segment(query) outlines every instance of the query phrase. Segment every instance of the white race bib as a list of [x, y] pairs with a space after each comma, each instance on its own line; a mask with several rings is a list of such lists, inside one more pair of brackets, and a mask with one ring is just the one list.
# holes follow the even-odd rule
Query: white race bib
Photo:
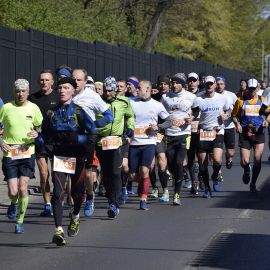
[[245, 108], [245, 115], [248, 116], [259, 116], [259, 112], [261, 107], [260, 105], [246, 105]]
[[75, 174], [76, 164], [76, 158], [68, 157], [58, 156], [54, 156], [53, 163], [53, 171], [63, 172], [66, 173], [71, 174]]
[[216, 139], [216, 132], [215, 130], [205, 131], [204, 132], [201, 128], [200, 133], [200, 141], [212, 141]]

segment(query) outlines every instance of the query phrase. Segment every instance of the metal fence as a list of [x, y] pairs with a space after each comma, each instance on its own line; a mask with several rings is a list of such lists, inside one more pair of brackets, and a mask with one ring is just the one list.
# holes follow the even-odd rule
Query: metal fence
[[243, 72], [226, 68], [220, 66], [216, 67], [202, 60], [194, 61], [183, 58], [175, 58], [159, 53], [149, 54], [137, 49], [128, 47], [124, 45], [114, 46], [100, 42], [88, 43], [76, 40], [59, 37], [32, 29], [28, 31], [20, 31], [4, 27], [0, 27], [0, 54], [1, 58], [0, 65], [0, 97], [6, 102], [13, 98], [12, 90], [14, 81], [18, 78], [27, 78], [30, 82], [32, 92], [38, 90], [37, 80], [39, 72], [44, 68], [53, 70], [60, 65], [65, 64], [73, 68], [85, 68], [92, 77], [96, 80], [102, 80], [107, 76], [112, 75], [118, 78], [124, 79], [133, 74], [141, 79], [148, 79], [155, 83], [158, 74], [174, 74], [178, 72], [183, 72], [185, 73], [194, 72], [198, 73], [203, 72], [210, 75], [216, 76], [221, 75], [225, 77], [227, 89], [233, 91], [237, 91], [239, 87], [239, 80], [242, 78], [248, 78], [248, 74]]

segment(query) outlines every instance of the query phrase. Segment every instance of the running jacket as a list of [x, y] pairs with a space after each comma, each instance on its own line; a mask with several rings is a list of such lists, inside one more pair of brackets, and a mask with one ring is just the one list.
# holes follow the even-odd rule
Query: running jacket
[[[117, 96], [114, 100], [105, 102], [108, 104], [108, 105], [114, 117], [113, 123], [109, 123], [103, 127], [99, 129], [99, 134], [101, 137], [112, 136], [122, 136], [125, 131], [126, 128], [132, 129], [133, 131], [135, 123], [134, 117], [134, 113], [131, 107], [130, 102], [128, 98], [123, 96]], [[98, 113], [97, 118], [98, 119], [102, 117], [104, 116]]]

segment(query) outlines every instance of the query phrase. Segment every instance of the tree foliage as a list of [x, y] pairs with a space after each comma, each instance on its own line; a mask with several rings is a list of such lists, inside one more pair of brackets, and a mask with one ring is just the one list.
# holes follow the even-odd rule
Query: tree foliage
[[260, 75], [261, 59], [260, 57], [263, 43], [265, 47], [265, 54], [270, 54], [270, 38], [268, 34], [270, 29], [270, 21], [260, 17], [260, 13], [267, 0], [220, 0], [216, 1], [208, 0], [99, 0], [67, 0], [63, 1], [51, 0], [6, 0], [0, 2], [0, 24], [17, 29], [26, 30], [30, 27], [60, 36], [91, 42], [98, 40], [114, 44], [120, 43], [154, 52], [157, 51], [177, 57], [186, 57], [192, 59], [203, 59], [217, 65], [221, 65], [231, 68], [245, 70]]

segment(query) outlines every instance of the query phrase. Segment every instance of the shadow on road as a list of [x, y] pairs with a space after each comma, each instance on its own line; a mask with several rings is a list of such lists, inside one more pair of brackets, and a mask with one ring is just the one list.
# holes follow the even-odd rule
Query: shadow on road
[[270, 236], [261, 234], [239, 234], [221, 233], [208, 245], [206, 249], [199, 253], [198, 255], [189, 265], [193, 267], [205, 267], [210, 268], [229, 269], [233, 270], [242, 269], [269, 269], [270, 262], [270, 258], [268, 250], [270, 243]]

